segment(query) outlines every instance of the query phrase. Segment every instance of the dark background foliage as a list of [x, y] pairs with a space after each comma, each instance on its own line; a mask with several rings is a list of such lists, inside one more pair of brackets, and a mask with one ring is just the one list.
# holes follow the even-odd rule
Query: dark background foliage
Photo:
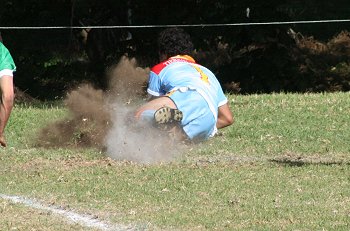
[[[349, 91], [350, 80], [349, 73], [350, 38], [346, 32], [350, 30], [350, 22], [338, 23], [298, 24], [246, 26], [186, 27], [194, 41], [197, 61], [213, 70], [227, 91], [246, 93], [278, 92], [282, 91], [293, 92]], [[350, 2], [343, 0], [332, 1], [318, 0], [290, 0], [282, 1], [272, 0], [268, 1], [246, 0], [233, 1], [185, 0], [169, 1], [157, 0], [127, 1], [113, 0], [98, 1], [88, 0], [58, 0], [54, 1], [32, 0], [4, 0], [0, 9], [0, 27], [32, 26], [87, 26], [130, 25], [173, 25], [254, 22], [289, 21], [302, 20], [347, 19], [350, 14]], [[88, 29], [87, 37], [83, 36], [86, 31], [79, 29], [44, 29], [40, 30], [16, 29], [1, 29], [3, 41], [12, 53], [18, 68], [15, 78], [15, 83], [18, 88], [40, 99], [50, 99], [63, 96], [66, 91], [84, 81], [90, 81], [100, 88], [106, 88], [104, 72], [107, 67], [117, 62], [122, 55], [137, 58], [140, 66], [149, 67], [157, 62], [156, 42], [157, 33], [164, 28], [156, 28]], [[246, 16], [246, 8], [250, 9], [249, 17]], [[343, 31], [341, 38], [334, 38]]]

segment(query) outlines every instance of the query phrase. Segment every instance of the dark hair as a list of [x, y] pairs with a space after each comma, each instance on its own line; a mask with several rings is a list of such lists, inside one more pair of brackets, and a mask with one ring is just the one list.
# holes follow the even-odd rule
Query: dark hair
[[183, 29], [179, 28], [169, 28], [164, 30], [159, 34], [158, 41], [158, 46], [159, 52], [160, 54], [164, 54], [168, 57], [169, 57], [177, 55], [191, 55], [193, 51], [193, 44], [191, 40], [190, 35], [186, 33]]

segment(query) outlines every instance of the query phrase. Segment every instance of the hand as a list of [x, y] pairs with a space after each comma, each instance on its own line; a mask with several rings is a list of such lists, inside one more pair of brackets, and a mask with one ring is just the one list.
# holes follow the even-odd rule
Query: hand
[[4, 135], [0, 135], [0, 144], [2, 147], [6, 147], [7, 146], [6, 141]]

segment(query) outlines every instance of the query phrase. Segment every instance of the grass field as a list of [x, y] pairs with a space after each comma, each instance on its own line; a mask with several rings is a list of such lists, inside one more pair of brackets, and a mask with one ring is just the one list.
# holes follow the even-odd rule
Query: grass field
[[[350, 93], [328, 93], [326, 94], [299, 94], [235, 95], [229, 96], [236, 124], [222, 130], [221, 134], [207, 142], [195, 145], [188, 145], [186, 150], [171, 162], [146, 165], [127, 161], [118, 161], [108, 158], [105, 153], [95, 149], [80, 149], [64, 148], [46, 149], [33, 146], [38, 129], [65, 116], [68, 112], [61, 106], [24, 106], [16, 105], [7, 128], [8, 147], [0, 150], [0, 194], [33, 198], [48, 206], [56, 206], [83, 214], [91, 214], [99, 219], [115, 224], [131, 225], [135, 230], [350, 230]], [[0, 199], [0, 230], [91, 230], [78, 224], [67, 222], [65, 218], [51, 213], [14, 203], [5, 199]]]

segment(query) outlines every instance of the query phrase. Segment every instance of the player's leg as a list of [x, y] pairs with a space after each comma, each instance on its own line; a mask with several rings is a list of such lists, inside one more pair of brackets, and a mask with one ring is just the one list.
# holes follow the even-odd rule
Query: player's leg
[[[138, 119], [145, 120], [152, 120], [155, 118], [155, 114], [157, 111], [157, 115], [161, 115], [170, 114], [177, 108], [174, 102], [168, 97], [164, 96], [165, 97], [161, 97], [154, 99], [139, 107], [135, 113], [135, 117]], [[167, 108], [168, 109], [163, 109], [163, 108]]]

